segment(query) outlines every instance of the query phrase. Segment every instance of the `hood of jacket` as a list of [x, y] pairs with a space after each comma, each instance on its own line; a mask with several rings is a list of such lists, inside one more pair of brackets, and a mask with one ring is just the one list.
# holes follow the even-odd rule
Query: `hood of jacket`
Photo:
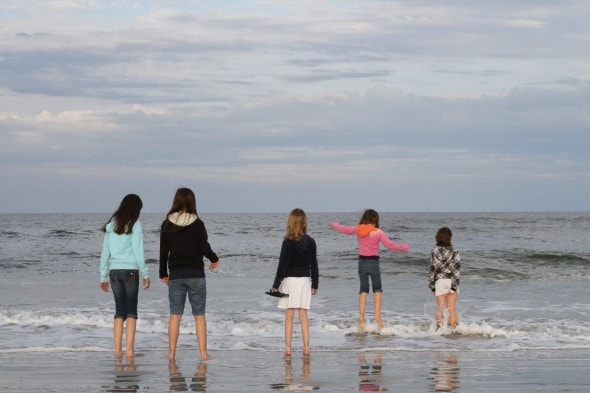
[[171, 214], [167, 217], [168, 221], [169, 221], [174, 224], [182, 227], [187, 226], [193, 223], [197, 220], [197, 216], [198, 215], [189, 213], [181, 212], [176, 212]]
[[357, 233], [359, 237], [365, 237], [378, 230], [374, 225], [370, 224], [359, 224], [357, 229]]

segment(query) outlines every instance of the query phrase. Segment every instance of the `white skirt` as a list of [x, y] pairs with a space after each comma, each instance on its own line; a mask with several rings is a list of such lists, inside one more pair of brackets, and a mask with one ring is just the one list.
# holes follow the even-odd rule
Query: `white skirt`
[[279, 309], [297, 308], [310, 309], [311, 299], [311, 277], [286, 277], [281, 283], [279, 287], [280, 292], [289, 294], [289, 297], [280, 298], [278, 304]]

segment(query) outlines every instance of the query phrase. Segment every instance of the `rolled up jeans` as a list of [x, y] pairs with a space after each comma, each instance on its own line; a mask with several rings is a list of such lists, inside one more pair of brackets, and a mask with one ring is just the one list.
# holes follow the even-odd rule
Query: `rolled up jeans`
[[121, 318], [124, 320], [131, 318], [137, 319], [138, 290], [139, 288], [139, 270], [116, 270], [110, 270], [109, 275], [110, 283], [115, 301], [115, 307], [116, 309], [114, 318]]
[[379, 260], [379, 256], [359, 256], [358, 267], [358, 273], [360, 281], [360, 288], [359, 293], [369, 293], [370, 286], [369, 285], [369, 277], [370, 279], [374, 294], [375, 293], [382, 292], [382, 287], [380, 273]]

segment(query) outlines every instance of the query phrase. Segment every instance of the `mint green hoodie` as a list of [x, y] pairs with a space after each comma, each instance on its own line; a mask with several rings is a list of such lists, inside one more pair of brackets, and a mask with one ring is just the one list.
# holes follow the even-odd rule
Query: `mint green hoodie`
[[107, 224], [103, 244], [100, 262], [100, 282], [109, 282], [109, 270], [140, 270], [144, 279], [148, 278], [148, 269], [145, 263], [142, 229], [141, 222], [137, 220], [132, 229], [132, 233], [119, 235], [114, 232], [114, 223], [112, 221]]

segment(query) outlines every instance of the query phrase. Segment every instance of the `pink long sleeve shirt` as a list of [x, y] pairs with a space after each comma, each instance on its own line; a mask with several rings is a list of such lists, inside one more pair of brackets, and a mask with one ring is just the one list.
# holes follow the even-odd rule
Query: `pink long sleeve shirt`
[[381, 243], [388, 249], [395, 252], [407, 252], [410, 247], [406, 244], [397, 244], [390, 240], [386, 234], [380, 229], [374, 227], [374, 226], [365, 224], [354, 226], [346, 226], [333, 222], [329, 225], [339, 232], [348, 235], [357, 235], [359, 251], [360, 256], [379, 256], [379, 243]]

